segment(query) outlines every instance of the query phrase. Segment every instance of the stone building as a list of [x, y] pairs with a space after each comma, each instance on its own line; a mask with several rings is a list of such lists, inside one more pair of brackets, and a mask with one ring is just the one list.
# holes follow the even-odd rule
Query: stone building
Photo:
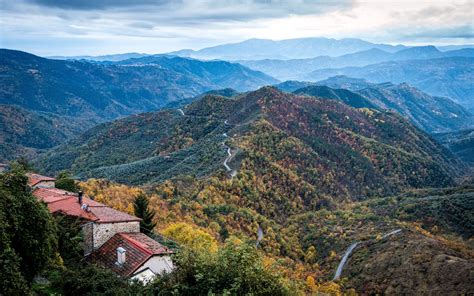
[[[84, 196], [81, 192], [77, 194], [49, 186], [54, 179], [34, 174], [29, 174], [30, 184], [33, 190], [33, 195], [45, 203], [52, 214], [60, 214], [75, 217], [82, 221], [82, 229], [84, 240], [84, 252], [89, 260], [115, 271], [120, 275], [146, 281], [159, 274], [171, 271], [173, 266], [170, 256], [172, 251], [140, 232], [140, 218], [119, 211]], [[110, 264], [113, 260], [120, 268]]]
[[56, 179], [51, 177], [44, 176], [37, 174], [31, 173], [27, 173], [28, 181], [28, 185], [33, 188], [54, 188]]

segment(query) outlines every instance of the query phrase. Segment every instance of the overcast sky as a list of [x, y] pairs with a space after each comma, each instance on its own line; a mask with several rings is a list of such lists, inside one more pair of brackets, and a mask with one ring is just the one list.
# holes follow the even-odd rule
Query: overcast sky
[[284, 39], [304, 37], [359, 38], [375, 42], [413, 44], [433, 44], [437, 45], [474, 43], [474, 0], [447, 1], [409, 0], [333, 1], [325, 0], [321, 1], [301, 0], [290, 1], [268, 0], [225, 0], [215, 1], [193, 0], [21, 0], [1, 0], [0, 27], [0, 47], [24, 50], [41, 55], [92, 55], [131, 52], [158, 53], [188, 48], [195, 49], [230, 42], [236, 42], [251, 38]]

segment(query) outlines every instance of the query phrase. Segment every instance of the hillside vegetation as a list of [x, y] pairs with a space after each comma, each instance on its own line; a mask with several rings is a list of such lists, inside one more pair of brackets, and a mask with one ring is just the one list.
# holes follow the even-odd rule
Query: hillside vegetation
[[226, 153], [223, 143], [231, 147], [233, 152], [232, 166], [239, 169], [238, 178], [246, 178], [246, 174], [254, 176], [268, 186], [282, 186], [282, 195], [299, 196], [305, 204], [315, 206], [324, 196], [354, 199], [363, 199], [369, 196], [391, 194], [410, 187], [439, 186], [451, 185], [460, 168], [454, 157], [425, 134], [394, 113], [364, 108], [355, 109], [338, 102], [285, 94], [273, 88], [268, 87], [232, 98], [209, 95], [184, 108], [184, 116], [177, 110], [166, 110], [154, 113], [145, 113], [98, 126], [70, 142], [53, 150], [36, 163], [46, 172], [53, 173], [65, 169], [70, 169], [79, 176], [102, 177], [130, 184], [140, 184], [158, 182], [179, 175], [207, 176], [224, 171], [223, 163]]
[[[344, 76], [336, 76], [293, 91], [296, 93], [307, 94], [317, 96], [322, 96], [329, 91], [324, 91], [324, 86], [335, 89], [339, 92], [344, 92], [344, 97], [338, 98], [333, 95], [325, 95], [331, 98], [338, 99], [354, 107], [358, 107], [363, 98], [381, 110], [392, 110], [407, 118], [414, 124], [420, 128], [430, 133], [449, 132], [456, 131], [474, 126], [474, 115], [458, 104], [446, 97], [442, 97], [432, 96], [406, 83], [396, 84], [387, 82], [383, 83], [372, 83], [362, 79], [356, 79]], [[284, 83], [281, 87], [288, 88]]]

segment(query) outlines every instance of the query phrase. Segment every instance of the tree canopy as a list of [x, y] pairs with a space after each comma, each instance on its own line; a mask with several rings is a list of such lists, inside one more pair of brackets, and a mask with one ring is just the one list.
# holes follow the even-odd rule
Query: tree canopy
[[57, 246], [56, 225], [45, 205], [37, 201], [27, 185], [27, 178], [22, 171], [12, 171], [12, 172], [0, 174], [0, 270], [0, 276], [2, 284], [0, 288], [0, 294], [26, 293], [34, 277], [40, 272], [55, 258]]

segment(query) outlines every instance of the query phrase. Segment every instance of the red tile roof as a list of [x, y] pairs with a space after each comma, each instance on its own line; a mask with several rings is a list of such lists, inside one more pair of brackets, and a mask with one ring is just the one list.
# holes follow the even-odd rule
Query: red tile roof
[[140, 221], [141, 219], [137, 217], [121, 212], [112, 208], [103, 206], [103, 207], [90, 206], [89, 208], [91, 213], [95, 215], [99, 220], [96, 222], [103, 223], [123, 222], [132, 221]]
[[69, 198], [50, 203], [48, 203], [48, 208], [51, 213], [61, 213], [65, 215], [78, 217], [85, 219], [89, 221], [98, 221], [99, 219], [94, 215], [90, 212], [83, 210], [79, 204], [76, 197], [69, 197]]
[[83, 204], [88, 206], [87, 210], [83, 209], [81, 204], [79, 204], [77, 194], [55, 188], [38, 188], [33, 191], [33, 194], [39, 199], [46, 202], [51, 213], [55, 213], [59, 212], [64, 214], [81, 218], [99, 223], [112, 223], [123, 222], [140, 221], [140, 218], [118, 211], [84, 196], [83, 199]]
[[34, 186], [43, 181], [56, 181], [56, 179], [51, 177], [44, 176], [37, 174], [31, 173], [27, 173], [28, 179], [28, 185], [33, 186]]
[[[160, 255], [170, 254], [174, 252], [142, 233], [117, 233], [97, 250], [89, 257], [91, 261], [106, 268], [110, 269], [123, 277], [127, 277], [131, 275], [141, 266], [153, 256]], [[120, 265], [117, 264], [117, 248], [122, 246], [126, 251], [126, 259], [124, 264]]]

